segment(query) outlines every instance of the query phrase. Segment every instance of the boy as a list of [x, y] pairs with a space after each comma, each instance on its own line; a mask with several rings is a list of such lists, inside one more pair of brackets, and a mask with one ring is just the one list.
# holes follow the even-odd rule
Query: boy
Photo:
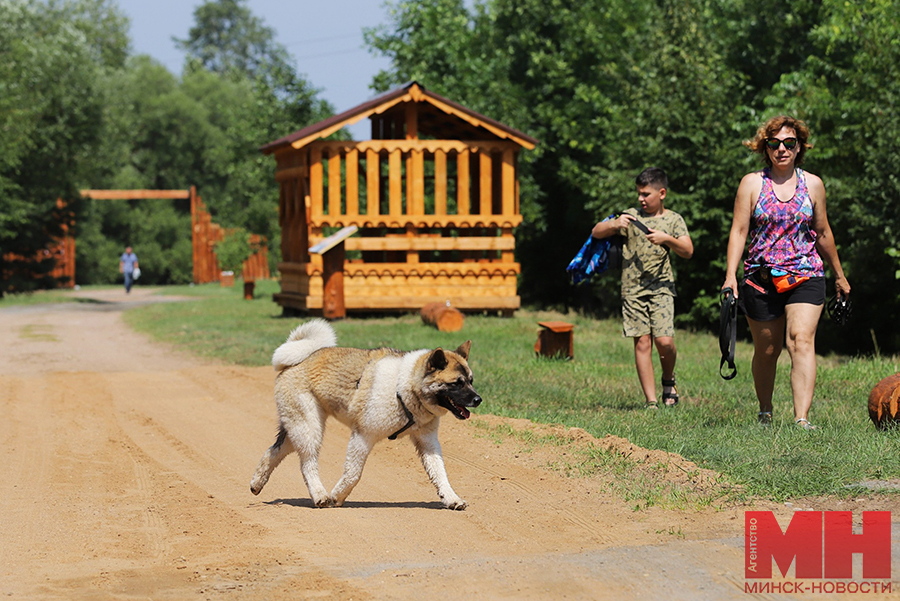
[[[622, 275], [622, 303], [624, 336], [633, 338], [636, 368], [648, 408], [657, 408], [654, 370], [652, 362], [652, 346], [656, 346], [662, 370], [662, 402], [670, 408], [679, 402], [674, 372], [676, 360], [676, 350], [674, 342], [674, 309], [675, 283], [669, 256], [670, 249], [681, 258], [689, 259], [693, 253], [693, 245], [683, 219], [679, 214], [664, 208], [668, 182], [665, 172], [661, 168], [651, 167], [644, 170], [636, 179], [640, 209], [629, 208], [618, 217], [595, 225], [591, 235], [596, 238], [605, 238], [620, 232], [624, 237]], [[643, 233], [634, 223], [637, 219], [649, 229], [649, 233]]]

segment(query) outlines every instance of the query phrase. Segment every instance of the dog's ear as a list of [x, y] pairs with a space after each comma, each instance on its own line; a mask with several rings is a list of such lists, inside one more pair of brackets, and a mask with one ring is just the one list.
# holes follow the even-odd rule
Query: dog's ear
[[445, 369], [448, 365], [448, 361], [444, 352], [441, 348], [436, 348], [430, 355], [426, 364], [426, 374]]
[[455, 352], [462, 357], [467, 360], [471, 346], [472, 342], [471, 340], [467, 340], [467, 341], [458, 347]]

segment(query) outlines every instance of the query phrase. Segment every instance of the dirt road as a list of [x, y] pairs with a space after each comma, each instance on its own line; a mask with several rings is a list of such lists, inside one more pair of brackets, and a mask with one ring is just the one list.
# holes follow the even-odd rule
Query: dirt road
[[[464, 513], [443, 510], [408, 440], [386, 441], [375, 448], [360, 483], [344, 508], [314, 509], [309, 501], [296, 459], [286, 460], [258, 498], [248, 491], [249, 478], [275, 431], [271, 367], [247, 368], [205, 363], [131, 332], [121, 321], [121, 311], [138, 303], [159, 301], [140, 288], [127, 297], [119, 290], [93, 295], [94, 301], [0, 309], [0, 599], [380, 599], [626, 599], [713, 600], [755, 597], [744, 593], [743, 513], [746, 507], [707, 512], [633, 511], [625, 502], [606, 493], [610, 484], [601, 478], [567, 478], [544, 466], [549, 462], [563, 462], [576, 445], [589, 444], [581, 434], [568, 446], [526, 450], [516, 440], [488, 435], [500, 418], [480, 417], [468, 422], [444, 419], [441, 438], [451, 482], [470, 505]], [[339, 476], [348, 432], [336, 422], [327, 433], [321, 465], [327, 487]], [[764, 505], [785, 522], [790, 520], [790, 507]]]

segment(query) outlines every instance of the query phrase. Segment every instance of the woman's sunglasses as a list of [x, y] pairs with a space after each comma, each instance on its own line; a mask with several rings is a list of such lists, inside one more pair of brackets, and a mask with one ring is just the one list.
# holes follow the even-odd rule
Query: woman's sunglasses
[[769, 149], [774, 151], [779, 149], [779, 145], [783, 144], [786, 150], [793, 150], [796, 146], [799, 140], [795, 137], [790, 137], [782, 139], [771, 137], [766, 139], [766, 144]]

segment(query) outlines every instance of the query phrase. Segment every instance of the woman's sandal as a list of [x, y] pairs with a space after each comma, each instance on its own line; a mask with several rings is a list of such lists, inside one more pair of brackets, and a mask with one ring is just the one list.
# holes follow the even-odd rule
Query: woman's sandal
[[[679, 400], [675, 378], [674, 377], [670, 380], [663, 378], [662, 381], [663, 390], [662, 397], [662, 401], [666, 407], [673, 407], [678, 404]], [[672, 389], [668, 392], [665, 390], [667, 387]]]
[[795, 424], [805, 430], [815, 430], [818, 428], [813, 425], [805, 418], [800, 418], [795, 420]]

